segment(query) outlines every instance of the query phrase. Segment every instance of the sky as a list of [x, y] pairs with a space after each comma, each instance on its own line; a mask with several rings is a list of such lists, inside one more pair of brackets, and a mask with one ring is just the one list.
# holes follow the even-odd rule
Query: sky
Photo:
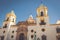
[[[33, 19], [36, 19], [36, 14], [37, 14], [36, 10], [41, 4], [41, 0], [0, 0], [0, 25], [1, 27], [6, 17], [6, 14], [10, 12], [12, 11], [10, 10], [14, 10], [15, 13], [17, 17], [16, 19], [16, 23], [20, 22], [18, 21], [23, 21], [27, 19], [28, 19], [29, 15], [31, 15], [35, 18]], [[43, 3], [46, 7], [47, 5], [48, 11], [48, 13], [50, 24], [55, 24], [57, 20], [60, 20], [60, 0], [43, 0]]]

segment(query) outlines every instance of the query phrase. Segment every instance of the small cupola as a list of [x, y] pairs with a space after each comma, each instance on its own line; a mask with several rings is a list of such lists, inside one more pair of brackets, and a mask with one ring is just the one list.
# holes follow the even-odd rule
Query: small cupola
[[60, 20], [59, 19], [56, 23], [56, 24], [60, 24]]
[[35, 20], [34, 20], [32, 15], [31, 14], [27, 20], [28, 23], [35, 23]]

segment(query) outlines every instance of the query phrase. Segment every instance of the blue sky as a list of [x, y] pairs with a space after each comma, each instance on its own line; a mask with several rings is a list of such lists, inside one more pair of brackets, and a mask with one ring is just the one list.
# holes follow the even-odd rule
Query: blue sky
[[[41, 0], [0, 0], [0, 25], [1, 27], [4, 20], [7, 13], [8, 13], [12, 10], [14, 10], [15, 13], [17, 17], [16, 23], [20, 21], [22, 21], [26, 20], [29, 16], [30, 15], [32, 14], [35, 20], [36, 14], [36, 10], [41, 4]], [[48, 11], [48, 12], [50, 24], [55, 24], [58, 19], [59, 21], [60, 17], [60, 0], [43, 0], [43, 3], [46, 7], [47, 5]]]

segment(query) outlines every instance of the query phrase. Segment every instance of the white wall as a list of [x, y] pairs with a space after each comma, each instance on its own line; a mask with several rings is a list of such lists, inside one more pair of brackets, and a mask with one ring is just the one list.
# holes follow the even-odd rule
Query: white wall
[[[47, 40], [56, 40], [56, 28], [55, 30], [54, 26], [49, 26], [47, 25], [43, 26], [45, 25], [41, 26], [42, 25], [38, 26], [28, 26], [28, 36], [29, 40], [33, 40], [31, 39], [31, 35], [35, 34], [31, 32], [32, 28], [35, 32], [36, 30], [36, 37], [38, 38], [39, 36], [40, 40], [42, 40], [41, 36], [44, 35], [48, 36], [47, 37]], [[44, 27], [45, 31], [43, 33], [42, 30]]]

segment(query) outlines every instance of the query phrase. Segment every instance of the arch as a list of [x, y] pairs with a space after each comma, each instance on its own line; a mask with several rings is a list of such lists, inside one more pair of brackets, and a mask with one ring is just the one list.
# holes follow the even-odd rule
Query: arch
[[1, 40], [4, 40], [4, 36], [1, 36]]
[[24, 32], [23, 34], [22, 32], [19, 36], [19, 40], [25, 40]]
[[42, 35], [42, 40], [47, 40], [46, 35]]
[[14, 22], [14, 17], [13, 20], [12, 22]]
[[44, 14], [42, 10], [41, 12], [41, 16], [44, 16]]

